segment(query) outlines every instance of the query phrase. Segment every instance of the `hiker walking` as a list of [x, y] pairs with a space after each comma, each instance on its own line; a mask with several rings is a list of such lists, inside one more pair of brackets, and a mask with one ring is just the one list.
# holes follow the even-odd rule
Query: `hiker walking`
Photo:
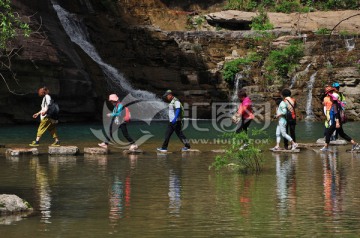
[[[330, 115], [330, 111], [333, 103], [330, 96], [336, 89], [330, 86], [326, 86], [323, 100], [324, 112], [325, 116], [325, 120], [324, 127], [325, 125], [324, 134], [325, 140], [328, 131], [331, 125]], [[335, 140], [334, 136], [332, 135], [331, 134], [330, 141]]]
[[[287, 110], [287, 114], [286, 121], [287, 121], [286, 126], [286, 133], [290, 135], [294, 142], [296, 142], [296, 130], [295, 132], [296, 124], [296, 110], [295, 112], [296, 105], [296, 101], [295, 99], [291, 97], [291, 91], [288, 89], [283, 89], [281, 93], [284, 99], [284, 101], [286, 105]], [[284, 145], [285, 149], [288, 149], [288, 146], [289, 142], [285, 137], [284, 140]]]
[[[340, 91], [340, 84], [338, 82], [334, 82], [332, 85], [332, 86], [336, 91], [339, 96], [339, 100], [342, 104], [344, 111], [345, 109], [346, 103], [346, 99], [343, 93], [341, 92]], [[338, 139], [338, 131], [336, 130], [333, 136], [333, 139], [336, 140]]]
[[38, 128], [36, 138], [29, 146], [39, 146], [39, 142], [41, 137], [45, 132], [47, 130], [49, 131], [55, 141], [54, 142], [51, 146], [60, 146], [60, 143], [58, 137], [56, 127], [56, 123], [57, 125], [58, 121], [52, 118], [50, 118], [48, 114], [49, 106], [52, 102], [51, 97], [49, 94], [49, 90], [48, 88], [44, 86], [38, 90], [38, 93], [39, 97], [42, 97], [41, 110], [32, 116], [35, 120], [40, 114], [40, 124]]
[[332, 102], [332, 106], [330, 112], [330, 126], [327, 132], [325, 142], [325, 146], [319, 150], [326, 152], [324, 151], [329, 151], [328, 147], [330, 142], [330, 138], [334, 132], [335, 131], [337, 131], [340, 136], [344, 139], [352, 144], [352, 150], [358, 150], [360, 149], [358, 143], [357, 143], [350, 137], [345, 133], [342, 126], [341, 113], [342, 107], [341, 103], [339, 99], [339, 94], [334, 92], [328, 95], [330, 96]]
[[286, 129], [287, 122], [286, 118], [287, 110], [287, 106], [284, 100], [284, 97], [282, 93], [283, 98], [282, 99], [278, 98], [276, 102], [278, 106], [276, 112], [275, 119], [278, 119], [278, 124], [276, 130], [276, 146], [272, 149], [275, 150], [280, 150], [280, 146], [281, 136], [285, 139], [287, 139], [291, 144], [291, 149], [294, 150], [298, 147], [298, 145], [293, 139], [290, 135], [287, 134]]
[[133, 151], [138, 149], [138, 147], [135, 143], [135, 142], [130, 136], [127, 129], [127, 123], [129, 123], [130, 119], [130, 113], [127, 107], [124, 107], [124, 106], [119, 100], [118, 96], [116, 94], [112, 94], [110, 95], [109, 96], [109, 102], [113, 104], [114, 108], [112, 113], [108, 113], [107, 116], [111, 118], [111, 121], [109, 130], [109, 134], [111, 138], [111, 139], [105, 134], [106, 139], [107, 140], [97, 145], [101, 146], [99, 147], [108, 148], [108, 147], [109, 142], [113, 139], [113, 130], [114, 124], [118, 125], [121, 130], [124, 137], [126, 138], [130, 145], [129, 150]]
[[169, 102], [169, 123], [165, 134], [165, 138], [161, 148], [157, 148], [157, 151], [162, 152], [167, 152], [168, 144], [172, 134], [173, 134], [174, 130], [176, 134], [177, 135], [184, 145], [184, 146], [181, 151], [186, 151], [190, 149], [190, 145], [188, 140], [186, 138], [182, 131], [182, 124], [181, 119], [182, 121], [183, 108], [180, 101], [175, 97], [174, 96], [172, 91], [171, 90], [167, 90], [163, 96], [164, 99]]
[[240, 133], [244, 130], [247, 134], [247, 130], [250, 124], [254, 118], [252, 106], [252, 102], [250, 98], [249, 98], [244, 90], [240, 90], [238, 93], [238, 97], [240, 101], [240, 103], [237, 111], [236, 116], [241, 118], [240, 124], [236, 130], [236, 133]]

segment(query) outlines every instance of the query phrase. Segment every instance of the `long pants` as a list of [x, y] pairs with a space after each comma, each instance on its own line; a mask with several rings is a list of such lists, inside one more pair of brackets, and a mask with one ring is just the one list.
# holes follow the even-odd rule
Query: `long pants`
[[[119, 127], [121, 130], [123, 135], [129, 143], [130, 144], [134, 144], [135, 142], [130, 136], [127, 129], [127, 124], [128, 123], [124, 122], [123, 123], [119, 125]], [[104, 143], [108, 144], [110, 140], [113, 139], [113, 130], [114, 118], [111, 122], [110, 126], [110, 130], [109, 132], [111, 139], [108, 137], [105, 133], [106, 140], [108, 140]]]
[[167, 129], [165, 135], [165, 139], [163, 143], [162, 148], [167, 149], [168, 147], [169, 141], [174, 131], [178, 137], [182, 142], [185, 146], [185, 147], [190, 148], [190, 146], [189, 142], [186, 138], [182, 131], [182, 126], [181, 121], [177, 121], [174, 126], [172, 123], [170, 123], [168, 124]]
[[276, 131], [276, 140], [277, 144], [279, 144], [281, 140], [281, 136], [285, 139], [291, 142], [293, 140], [286, 132], [286, 124], [279, 123], [277, 126]]
[[337, 131], [340, 136], [344, 139], [349, 142], [353, 139], [346, 134], [345, 133], [342, 127], [342, 125], [341, 124], [340, 128], [336, 128], [336, 124], [334, 122], [328, 129], [326, 136], [325, 142], [328, 144], [330, 143], [330, 138], [334, 132], [335, 131]]
[[52, 120], [46, 117], [41, 120], [41, 121], [37, 131], [37, 137], [41, 137], [45, 132], [47, 130], [49, 131], [53, 138], [57, 138], [58, 137], [56, 128], [56, 124], [52, 122]]
[[[294, 142], [296, 142], [296, 135], [295, 130], [296, 124], [291, 124], [291, 125], [287, 123], [286, 128], [286, 133], [287, 135], [290, 131], [290, 135]], [[288, 147], [289, 142], [285, 137], [284, 140], [284, 146], [286, 150]]]
[[247, 134], [247, 130], [252, 120], [253, 119], [243, 119], [242, 118], [241, 123], [238, 128], [237, 127], [236, 133], [242, 133], [240, 132], [245, 131]]

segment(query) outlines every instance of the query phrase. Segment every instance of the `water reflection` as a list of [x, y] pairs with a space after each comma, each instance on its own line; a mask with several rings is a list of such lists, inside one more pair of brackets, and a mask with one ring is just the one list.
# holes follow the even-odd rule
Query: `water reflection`
[[39, 197], [39, 208], [41, 215], [41, 222], [46, 223], [52, 223], [50, 222], [51, 214], [51, 200], [52, 202], [51, 193], [51, 189], [49, 183], [48, 175], [46, 169], [39, 163], [39, 159], [37, 158], [31, 160], [31, 168], [35, 171], [36, 177], [36, 186], [37, 194]]
[[180, 175], [176, 170], [170, 169], [169, 174], [169, 190], [168, 194], [169, 198], [169, 212], [171, 215], [178, 216], [180, 215], [181, 201], [181, 179]]
[[275, 157], [276, 161], [276, 169], [277, 187], [278, 207], [280, 216], [285, 216], [288, 211], [294, 212], [296, 207], [296, 203], [297, 199], [296, 194], [297, 185], [296, 180], [296, 176], [297, 154], [285, 154], [279, 155], [281, 154], [272, 153]]
[[129, 213], [131, 205], [131, 179], [133, 172], [136, 168], [137, 158], [138, 160], [138, 155], [129, 155], [129, 159], [130, 169], [127, 173], [125, 178], [121, 179], [121, 174], [114, 175], [111, 184], [109, 191], [109, 216], [110, 224], [113, 226], [117, 225], [118, 220], [125, 217], [129, 217], [126, 215]]
[[343, 210], [342, 205], [344, 195], [345, 181], [345, 177], [342, 169], [338, 165], [338, 154], [336, 151], [332, 153], [322, 154], [323, 164], [323, 184], [324, 192], [323, 190], [324, 200], [324, 210], [326, 215], [330, 216], [334, 216], [339, 214]]

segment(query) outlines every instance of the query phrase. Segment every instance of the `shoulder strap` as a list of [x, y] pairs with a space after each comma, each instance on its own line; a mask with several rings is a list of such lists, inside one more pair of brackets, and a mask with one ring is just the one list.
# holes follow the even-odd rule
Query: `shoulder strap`
[[290, 105], [293, 109], [294, 110], [295, 110], [294, 105], [287, 99], [285, 99]]

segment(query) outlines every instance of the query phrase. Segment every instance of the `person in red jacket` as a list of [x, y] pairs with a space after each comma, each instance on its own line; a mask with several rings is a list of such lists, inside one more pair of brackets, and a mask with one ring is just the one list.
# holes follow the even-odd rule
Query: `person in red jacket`
[[241, 103], [240, 104], [236, 113], [238, 117], [241, 117], [241, 121], [236, 131], [236, 133], [240, 133], [244, 130], [247, 134], [247, 130], [251, 122], [254, 118], [252, 106], [252, 102], [250, 98], [249, 98], [244, 90], [240, 90], [238, 93], [238, 97]]

